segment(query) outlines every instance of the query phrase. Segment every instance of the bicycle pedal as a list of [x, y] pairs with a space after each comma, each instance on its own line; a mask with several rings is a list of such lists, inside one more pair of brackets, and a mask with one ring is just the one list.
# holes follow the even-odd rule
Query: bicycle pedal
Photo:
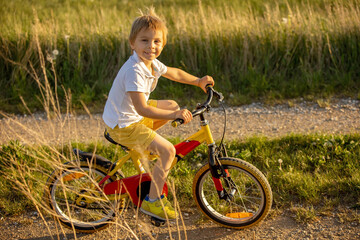
[[152, 216], [151, 217], [151, 224], [157, 227], [163, 226], [166, 222], [167, 221], [156, 218]]

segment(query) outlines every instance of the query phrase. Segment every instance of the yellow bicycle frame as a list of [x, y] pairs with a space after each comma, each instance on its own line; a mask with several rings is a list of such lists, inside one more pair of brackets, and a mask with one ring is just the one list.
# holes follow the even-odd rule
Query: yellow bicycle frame
[[[181, 143], [175, 145], [176, 151], [176, 156], [171, 166], [171, 170], [175, 166], [179, 159], [183, 158], [186, 154], [190, 152], [202, 143], [206, 142], [210, 146], [215, 144], [210, 128], [207, 120], [201, 121], [201, 126], [199, 130]], [[128, 150], [128, 154], [123, 157], [116, 162], [115, 161], [115, 166], [112, 171], [108, 173], [108, 174], [103, 180], [99, 182], [99, 185], [102, 185], [107, 179], [113, 175], [130, 159], [132, 160], [135, 167], [138, 173], [138, 174], [142, 174], [147, 173], [142, 165], [141, 159], [146, 159], [153, 160], [159, 156], [153, 155], [148, 151], [146, 151], [142, 154], [132, 149]], [[121, 194], [121, 196], [114, 194], [116, 195], [107, 195], [107, 199], [113, 200], [121, 198], [126, 197], [127, 194]]]
[[[146, 151], [143, 155], [138, 152], [132, 149], [128, 150], [128, 154], [123, 157], [116, 162], [114, 169], [107, 175], [111, 176], [117, 172], [125, 163], [127, 160], [132, 159], [134, 165], [139, 174], [144, 173], [146, 172], [142, 165], [140, 159], [145, 157], [145, 158], [153, 160], [154, 159], [159, 156], [155, 155], [151, 155], [149, 151]], [[202, 143], [206, 142], [207, 144], [208, 145], [215, 144], [210, 128], [208, 124], [208, 121], [204, 120], [205, 121], [201, 121], [201, 128], [195, 133], [185, 140], [183, 143], [194, 141], [200, 143], [196, 145], [196, 147]], [[176, 164], [178, 160], [178, 157], [176, 157], [172, 164], [171, 168], [173, 168]], [[178, 153], [178, 151], [177, 151], [177, 155], [181, 157], [181, 158], [185, 156], [181, 153]], [[195, 147], [191, 149], [192, 151]]]

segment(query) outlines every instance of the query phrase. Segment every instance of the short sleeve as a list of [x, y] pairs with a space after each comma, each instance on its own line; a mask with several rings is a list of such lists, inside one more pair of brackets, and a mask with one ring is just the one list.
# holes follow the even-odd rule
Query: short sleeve
[[131, 91], [142, 92], [147, 92], [145, 79], [143, 75], [134, 69], [129, 69], [125, 74], [125, 91], [127, 92]]
[[167, 72], [167, 68], [166, 65], [161, 62], [160, 61], [156, 59], [155, 61], [154, 59], [154, 62], [155, 66], [158, 71], [159, 75], [162, 75], [166, 73]]

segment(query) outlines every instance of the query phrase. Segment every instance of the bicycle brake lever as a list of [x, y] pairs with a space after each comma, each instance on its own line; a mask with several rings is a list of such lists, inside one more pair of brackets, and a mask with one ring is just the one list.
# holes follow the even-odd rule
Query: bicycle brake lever
[[220, 92], [218, 92], [214, 90], [213, 91], [218, 98], [220, 102], [222, 102], [224, 98], [222, 93]]
[[224, 98], [222, 93], [215, 90], [212, 85], [208, 84], [206, 87], [207, 89], [211, 89], [213, 93], [217, 96], [220, 102], [222, 102]]

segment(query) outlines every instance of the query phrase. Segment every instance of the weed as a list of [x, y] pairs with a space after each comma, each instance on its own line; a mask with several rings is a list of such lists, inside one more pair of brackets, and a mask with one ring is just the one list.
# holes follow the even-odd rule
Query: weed
[[341, 223], [348, 222], [353, 222], [359, 224], [360, 224], [360, 215], [359, 211], [355, 210], [352, 210], [344, 208], [335, 213]]
[[306, 223], [318, 221], [318, 217], [317, 216], [316, 211], [313, 206], [308, 206], [310, 207], [294, 207], [290, 208], [290, 210], [295, 216], [295, 220], [299, 223]]

